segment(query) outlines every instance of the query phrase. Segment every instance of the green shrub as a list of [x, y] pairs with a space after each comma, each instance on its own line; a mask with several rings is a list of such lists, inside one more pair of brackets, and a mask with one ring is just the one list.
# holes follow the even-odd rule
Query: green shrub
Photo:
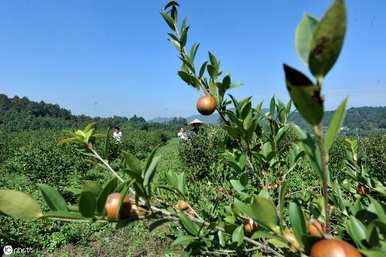
[[181, 161], [188, 168], [188, 176], [192, 181], [196, 179], [201, 179], [205, 178], [209, 180], [218, 179], [223, 180], [231, 175], [231, 169], [225, 165], [225, 166], [220, 162], [221, 154], [225, 151], [227, 138], [226, 132], [222, 129], [218, 128], [209, 128], [194, 134], [191, 140], [184, 141], [180, 141], [179, 148], [179, 156]]
[[386, 134], [375, 133], [368, 136], [370, 137], [365, 138], [360, 141], [359, 150], [359, 158], [365, 165], [368, 169], [370, 175], [375, 177], [384, 183], [386, 180]]

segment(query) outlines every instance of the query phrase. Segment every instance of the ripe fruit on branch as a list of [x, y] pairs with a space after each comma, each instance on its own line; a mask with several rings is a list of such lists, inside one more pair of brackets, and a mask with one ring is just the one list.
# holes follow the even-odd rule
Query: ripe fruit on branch
[[203, 96], [199, 98], [196, 105], [198, 112], [202, 114], [203, 115], [209, 115], [213, 113], [216, 109], [217, 105], [217, 103], [214, 97], [210, 96]]
[[359, 195], [363, 196], [369, 194], [367, 193], [371, 193], [370, 192], [369, 188], [365, 185], [361, 183], [360, 182], [357, 186], [356, 191]]
[[109, 220], [116, 221], [124, 218], [128, 218], [130, 215], [132, 205], [131, 204], [129, 197], [127, 195], [122, 201], [122, 196], [118, 193], [111, 193], [107, 198], [105, 205], [106, 215], [108, 219]]
[[296, 238], [294, 234], [291, 230], [285, 230], [283, 233], [285, 238], [286, 238], [291, 245], [294, 249], [299, 250], [301, 249], [300, 245]]
[[249, 236], [253, 234], [257, 229], [258, 228], [257, 225], [253, 220], [254, 219], [249, 218], [244, 220], [244, 231], [247, 236]]
[[362, 256], [359, 252], [358, 250], [348, 243], [342, 240], [332, 239], [323, 239], [314, 244], [311, 249], [311, 253], [310, 256], [313, 257], [360, 257]]
[[308, 221], [307, 224], [308, 233], [312, 236], [317, 237], [322, 237], [322, 236], [325, 231], [325, 225], [316, 220], [314, 221]]
[[222, 201], [224, 198], [224, 193], [225, 191], [224, 187], [220, 187], [218, 190], [217, 195], [217, 200]]
[[187, 202], [182, 200], [181, 199], [178, 203], [178, 208], [181, 210], [185, 210], [189, 208], [189, 206]]

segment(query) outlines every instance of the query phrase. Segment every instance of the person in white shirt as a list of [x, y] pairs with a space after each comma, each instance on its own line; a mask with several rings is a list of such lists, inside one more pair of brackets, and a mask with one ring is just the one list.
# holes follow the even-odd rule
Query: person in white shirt
[[112, 135], [116, 143], [121, 143], [122, 139], [122, 132], [121, 132], [119, 127], [115, 127], [113, 131], [113, 134]]
[[188, 136], [187, 133], [184, 128], [181, 128], [179, 132], [178, 131], [178, 136], [180, 139], [185, 141], [188, 140]]

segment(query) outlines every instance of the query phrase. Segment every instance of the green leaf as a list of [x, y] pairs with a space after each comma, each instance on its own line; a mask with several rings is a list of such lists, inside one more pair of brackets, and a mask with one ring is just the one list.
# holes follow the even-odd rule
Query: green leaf
[[285, 75], [286, 79], [287, 89], [297, 109], [306, 121], [312, 125], [318, 125], [321, 121], [323, 117], [324, 108], [322, 103], [324, 102], [320, 94], [320, 88], [313, 85], [312, 81], [302, 73], [285, 64], [284, 63], [284, 67]]
[[321, 78], [325, 76], [333, 66], [338, 58], [339, 55], [342, 48], [346, 30], [346, 14], [345, 5], [343, 0], [335, 0], [334, 4], [329, 9], [321, 19], [315, 31], [311, 45], [311, 50], [308, 61], [311, 73], [317, 78]]
[[181, 246], [186, 247], [195, 241], [196, 239], [195, 237], [186, 235], [182, 235], [184, 236], [179, 236], [172, 244], [173, 246], [178, 245], [183, 245]]
[[100, 193], [102, 189], [100, 184], [99, 184], [95, 181], [87, 180], [83, 180], [82, 183], [82, 191], [88, 191], [92, 192], [95, 196], [98, 196]]
[[232, 186], [236, 191], [237, 192], [240, 194], [241, 194], [245, 193], [243, 192], [245, 188], [241, 183], [240, 180], [230, 180], [230, 182]]
[[200, 44], [198, 43], [194, 43], [191, 48], [189, 58], [192, 64], [194, 62], [197, 52], [198, 49]]
[[367, 231], [365, 226], [363, 223], [353, 216], [350, 216], [349, 220], [347, 222], [347, 230], [349, 234], [356, 244], [359, 245], [363, 246], [362, 241], [362, 240], [366, 240], [367, 236]]
[[96, 198], [94, 194], [92, 192], [88, 191], [83, 191], [80, 196], [79, 205], [79, 210], [82, 215], [83, 216], [89, 218], [94, 216], [96, 208]]
[[175, 28], [174, 20], [166, 13], [161, 11], [160, 13], [161, 15], [164, 19], [167, 24], [170, 28], [171, 29], [174, 31], [176, 31], [176, 26]]
[[42, 217], [43, 215], [42, 211], [38, 202], [31, 197], [30, 194], [12, 190], [0, 190], [0, 213], [2, 213], [15, 218], [30, 219], [34, 219]]
[[160, 158], [160, 156], [159, 156], [152, 158], [152, 160], [149, 167], [148, 168], [145, 173], [144, 178], [143, 184], [146, 190], [148, 195], [150, 195], [150, 188], [151, 182], [154, 176], [156, 169], [157, 164]]
[[81, 214], [77, 212], [63, 211], [59, 210], [61, 211], [50, 211], [44, 214], [44, 217], [48, 217], [46, 218], [53, 217], [59, 218], [74, 219], [84, 219], [84, 217], [80, 215]]
[[295, 47], [298, 55], [303, 62], [304, 64], [308, 65], [308, 58], [310, 53], [312, 40], [313, 38], [314, 33], [318, 24], [318, 20], [306, 13], [305, 14], [302, 20], [297, 27], [295, 34]]
[[208, 62], [206, 61], [201, 65], [199, 73], [199, 78], [200, 78], [204, 75]]
[[367, 197], [369, 198], [371, 203], [368, 209], [372, 212], [376, 214], [378, 216], [379, 220], [385, 223], [386, 223], [386, 214], [385, 210], [379, 202], [372, 197], [370, 196]]
[[276, 103], [275, 102], [275, 97], [272, 97], [270, 103], [270, 107], [269, 111], [271, 115], [274, 115]]
[[61, 194], [55, 189], [47, 185], [42, 184], [38, 184], [39, 188], [40, 189], [44, 199], [51, 210], [55, 211], [59, 210], [63, 210], [63, 211], [67, 210], [67, 206], [65, 201]]
[[273, 227], [277, 224], [278, 220], [276, 209], [272, 201], [272, 200], [263, 197], [255, 196], [251, 204], [246, 204], [236, 199], [234, 203], [237, 208], [243, 213], [249, 217], [253, 219], [259, 223], [268, 227]]
[[303, 149], [306, 155], [309, 159], [311, 164], [313, 167], [318, 173], [321, 179], [323, 177], [322, 170], [321, 160], [320, 155], [320, 150], [314, 138], [308, 133], [307, 132], [306, 138], [301, 141]]
[[226, 245], [223, 231], [219, 230], [217, 234], [218, 236], [220, 246], [225, 247], [225, 245]]
[[307, 230], [304, 215], [302, 210], [298, 203], [291, 202], [289, 206], [289, 219], [292, 227], [294, 231], [295, 236], [299, 242], [303, 245], [304, 245], [303, 238], [303, 236], [307, 234]]
[[142, 175], [144, 176], [146, 171], [150, 169], [149, 168], [152, 164], [153, 166], [153, 159], [156, 153], [159, 148], [159, 146], [156, 146], [152, 151], [148, 157], [147, 157], [146, 161], [145, 168]]
[[199, 226], [191, 221], [185, 214], [181, 213], [179, 213], [178, 216], [179, 216], [179, 220], [181, 224], [185, 229], [187, 232], [194, 236], [198, 236], [199, 228]]
[[383, 257], [385, 256], [385, 252], [381, 250], [372, 250], [360, 249], [359, 251], [365, 255], [367, 257]]
[[115, 176], [113, 179], [112, 179], [104, 185], [103, 189], [100, 193], [97, 199], [97, 211], [100, 215], [103, 212], [107, 198], [109, 194], [113, 193], [118, 184], [117, 179]]
[[232, 235], [232, 242], [237, 243], [237, 246], [240, 246], [243, 242], [244, 236], [244, 232], [243, 225], [238, 226], [233, 232]]
[[141, 163], [139, 159], [131, 153], [125, 151], [123, 152], [124, 158], [124, 162], [126, 167], [132, 171], [136, 172], [137, 174], [141, 174]]
[[328, 129], [324, 140], [324, 146], [327, 152], [328, 152], [334, 141], [336, 137], [339, 132], [344, 120], [346, 112], [347, 98], [339, 105], [332, 118]]
[[187, 40], [187, 36], [189, 28], [190, 27], [187, 27], [183, 28], [181, 35], [180, 42], [181, 48], [185, 47]]

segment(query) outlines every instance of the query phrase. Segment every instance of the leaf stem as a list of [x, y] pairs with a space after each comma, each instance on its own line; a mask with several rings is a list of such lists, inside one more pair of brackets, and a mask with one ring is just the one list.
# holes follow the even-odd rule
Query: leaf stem
[[322, 125], [320, 124], [314, 128], [314, 132], [317, 139], [320, 151], [321, 164], [322, 174], [322, 187], [324, 206], [324, 210], [326, 233], [330, 232], [329, 231], [329, 214], [328, 193], [328, 182], [329, 178], [328, 173], [328, 153], [326, 153], [326, 150], [324, 146], [324, 137], [322, 127]]

